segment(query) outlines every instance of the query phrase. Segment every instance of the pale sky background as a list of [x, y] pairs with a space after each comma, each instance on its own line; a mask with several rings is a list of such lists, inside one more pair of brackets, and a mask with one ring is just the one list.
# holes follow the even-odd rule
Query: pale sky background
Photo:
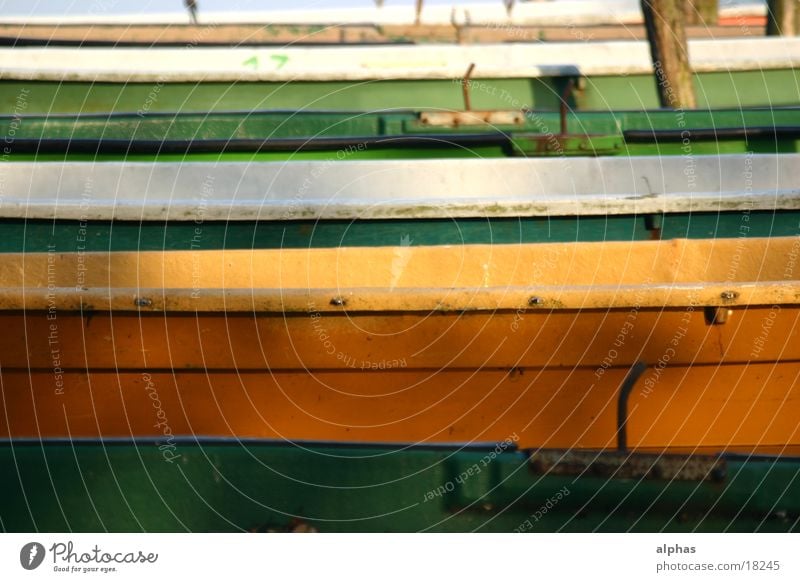
[[[0, 15], [7, 17], [34, 15], [40, 16], [59, 15], [102, 14], [150, 14], [184, 12], [183, 0], [0, 0]], [[344, 7], [374, 7], [372, 0], [297, 0], [293, 1], [259, 0], [197, 0], [202, 12], [224, 11], [235, 5], [241, 10], [299, 10]], [[472, 4], [486, 4], [488, 0], [425, 0], [425, 5], [453, 5], [464, 6]], [[414, 6], [414, 0], [384, 0], [384, 6]], [[720, 0], [720, 4], [724, 6], [740, 3], [753, 3], [754, 0]], [[571, 0], [555, 0], [561, 2], [568, 2]], [[497, 4], [501, 4], [501, 0], [496, 0]]]
[[[13, 14], [49, 15], [64, 14], [79, 14], [88, 13], [93, 5], [97, 6], [94, 13], [151, 13], [184, 11], [183, 0], [0, 0], [0, 11], [9, 16]], [[234, 4], [238, 5], [242, 10], [284, 10], [347, 7], [374, 7], [372, 0], [298, 0], [294, 1], [258, 0], [197, 0], [202, 11], [224, 11]], [[488, 0], [425, 0], [425, 5], [451, 5], [486, 4]], [[414, 6], [414, 0], [384, 0], [384, 6]]]

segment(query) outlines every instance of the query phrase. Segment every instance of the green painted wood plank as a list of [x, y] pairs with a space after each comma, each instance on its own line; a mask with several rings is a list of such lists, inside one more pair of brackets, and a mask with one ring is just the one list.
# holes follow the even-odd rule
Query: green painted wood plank
[[[557, 139], [561, 145], [547, 155], [595, 155], [591, 143], [614, 142], [619, 147], [602, 155], [696, 155], [746, 153], [800, 152], [800, 109], [731, 109], [725, 110], [670, 111], [571, 112], [567, 117], [568, 137], [558, 136], [560, 121], [558, 114], [538, 111], [525, 114], [523, 123], [516, 126], [435, 127], [421, 122], [418, 113], [408, 111], [344, 113], [295, 111], [278, 111], [246, 113], [176, 113], [139, 115], [19, 116], [0, 116], [1, 159], [23, 161], [91, 160], [170, 161], [233, 161], [407, 159], [486, 157], [504, 157], [510, 155], [542, 155], [537, 138], [550, 145]], [[85, 154], [77, 150], [46, 152], [36, 145], [40, 140], [60, 140], [76, 147], [83, 140], [149, 143], [154, 147], [151, 153], [128, 153], [127, 145], [115, 153], [97, 153], [96, 145]], [[222, 145], [231, 140], [284, 140], [280, 151], [222, 151]], [[215, 149], [207, 153], [163, 152], [163, 142], [196, 143], [214, 139]], [[323, 151], [298, 150], [304, 145], [317, 140], [331, 140], [337, 138], [345, 139], [351, 146], [334, 141]], [[687, 139], [652, 139], [653, 131], [687, 132]], [[414, 142], [388, 141], [383, 137], [412, 137]], [[588, 151], [581, 136], [593, 135]], [[527, 144], [521, 152], [513, 150], [511, 140], [516, 144]], [[639, 132], [640, 138], [633, 138], [631, 132]]]
[[[324, 445], [212, 444], [176, 442], [173, 462], [167, 462], [156, 444], [0, 444], [0, 465], [6, 477], [0, 485], [0, 519], [5, 531], [262, 531], [288, 529], [297, 519], [321, 531], [583, 531], [797, 531], [800, 465], [798, 460], [729, 459], [727, 478], [723, 483], [616, 480], [593, 477], [574, 478], [534, 477], [528, 470], [526, 453], [505, 450], [484, 463], [490, 450], [365, 448]], [[541, 519], [533, 516], [561, 491], [569, 491]], [[474, 475], [458, 479], [472, 468]]]
[[546, 217], [501, 219], [312, 221], [220, 222], [96, 222], [33, 220], [0, 220], [0, 252], [46, 252], [51, 244], [60, 252], [96, 251], [257, 249], [397, 245], [517, 244], [523, 243], [625, 240], [648, 240], [659, 236], [663, 239], [684, 238], [726, 238], [800, 235], [800, 211], [770, 212], [748, 212], [677, 214], [660, 217], [661, 233], [652, 230], [653, 220], [651, 216]]
[[[404, 108], [463, 109], [464, 105], [459, 84], [449, 80], [394, 80], [353, 83], [345, 82], [308, 82], [168, 83], [159, 85], [151, 83], [101, 83], [30, 81], [4, 81], [0, 93], [0, 111], [11, 113], [18, 107], [18, 96], [25, 95], [25, 113], [50, 113], [166, 111], [218, 111], [234, 109], [334, 109], [357, 110]], [[739, 71], [731, 73], [701, 73], [694, 78], [700, 107], [730, 107], [797, 105], [800, 100], [800, 72], [789, 70]], [[653, 109], [658, 107], [654, 78], [649, 75], [586, 77], [571, 101], [571, 105], [583, 110]], [[484, 79], [481, 89], [471, 91], [473, 109], [509, 109], [532, 108], [553, 110], [558, 108], [566, 77], [535, 79]]]
[[[443, 128], [421, 123], [417, 111], [354, 110], [338, 112], [302, 109], [283, 111], [262, 110], [190, 113], [179, 111], [177, 107], [166, 112], [137, 115], [133, 113], [114, 113], [71, 115], [32, 115], [28, 109], [19, 111], [19, 117], [9, 113], [0, 117], [0, 136], [11, 139], [36, 138], [62, 138], [85, 139], [90, 138], [141, 139], [146, 140], [331, 137], [401, 135], [412, 133], [474, 133], [477, 128], [470, 126]], [[800, 125], [800, 108], [746, 109], [735, 107], [728, 109], [703, 109], [683, 111], [658, 110], [636, 111], [622, 109], [613, 111], [569, 111], [567, 117], [568, 131], [572, 133], [613, 135], [627, 130], [678, 129]], [[536, 110], [526, 114], [520, 126], [502, 126], [502, 130], [537, 133], [559, 132], [560, 118], [557, 112]]]
[[[53, 113], [165, 111], [212, 111], [268, 109], [327, 109], [354, 110], [406, 108], [462, 109], [463, 101], [460, 86], [450, 80], [398, 81], [344, 82], [306, 82], [168, 83], [158, 87], [152, 83], [97, 83], [33, 81], [12, 81], [0, 83], [0, 112], [14, 112], [19, 94], [26, 95], [26, 113]], [[521, 79], [492, 79], [500, 94], [511, 95], [522, 104], [536, 103], [539, 107], [554, 108], [558, 94], [548, 81]], [[491, 109], [509, 107], [505, 100], [489, 92], [473, 96], [473, 107]]]
[[[713, 107], [717, 108], [732, 107], [797, 105], [800, 101], [800, 71], [784, 70], [766, 70], [706, 73], [696, 74], [694, 81], [698, 108]], [[622, 109], [642, 109], [657, 108], [659, 104], [654, 75], [633, 75], [609, 77], [592, 77], [585, 80], [583, 91], [576, 98], [579, 109], [607, 110]]]
[[145, 154], [129, 155], [105, 154], [98, 155], [90, 154], [17, 154], [8, 157], [9, 160], [46, 162], [51, 161], [116, 161], [120, 160], [148, 162], [152, 161], [175, 162], [203, 161], [210, 162], [236, 161], [255, 162], [269, 161], [338, 160], [424, 159], [441, 158], [453, 159], [472, 158], [490, 158], [503, 157], [507, 155], [504, 149], [498, 146], [474, 147], [467, 148], [455, 146], [448, 148], [393, 148], [340, 150], [332, 151], [305, 151], [240, 153]]

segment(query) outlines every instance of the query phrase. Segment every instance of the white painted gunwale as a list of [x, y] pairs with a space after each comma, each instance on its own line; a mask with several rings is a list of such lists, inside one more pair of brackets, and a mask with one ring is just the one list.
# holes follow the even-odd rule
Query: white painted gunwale
[[[275, 81], [357, 81], [407, 79], [461, 79], [471, 63], [475, 63], [474, 79], [505, 78], [534, 78], [570, 75], [601, 76], [652, 74], [653, 67], [647, 43], [636, 41], [493, 44], [481, 45], [408, 45], [369, 47], [361, 46], [264, 48], [109, 48], [29, 47], [0, 49], [0, 79], [99, 82], [152, 82]], [[689, 40], [690, 61], [695, 72], [728, 72], [794, 68], [800, 66], [800, 38], [751, 38], [743, 39]]]
[[0, 164], [0, 218], [103, 220], [170, 220], [179, 221], [234, 220], [361, 219], [569, 216], [749, 210], [800, 209], [800, 154], [642, 157], [439, 160], [247, 162], [101, 162], [9, 162]]

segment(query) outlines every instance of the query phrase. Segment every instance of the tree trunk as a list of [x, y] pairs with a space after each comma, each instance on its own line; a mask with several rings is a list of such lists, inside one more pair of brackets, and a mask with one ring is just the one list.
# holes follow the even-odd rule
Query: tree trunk
[[718, 0], [688, 0], [684, 3], [686, 16], [686, 25], [701, 26], [708, 26], [717, 25], [718, 21]]
[[682, 0], [641, 0], [641, 4], [651, 52], [661, 106], [667, 108], [691, 109], [696, 107], [696, 102], [692, 72], [689, 64], [685, 26], [685, 13]]
[[796, 36], [796, 8], [797, 0], [768, 0], [767, 4], [768, 6], [766, 34], [770, 36]]

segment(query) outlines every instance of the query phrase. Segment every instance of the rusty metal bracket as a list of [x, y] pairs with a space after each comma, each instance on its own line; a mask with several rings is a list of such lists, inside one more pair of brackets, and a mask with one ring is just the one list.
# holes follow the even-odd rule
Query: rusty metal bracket
[[647, 368], [647, 364], [642, 361], [637, 361], [627, 374], [621, 386], [618, 398], [617, 415], [617, 449], [621, 452], [627, 451], [627, 441], [628, 399], [631, 391], [638, 380]]
[[654, 240], [660, 240], [663, 226], [664, 215], [659, 213], [660, 214], [652, 214], [644, 216], [645, 228], [651, 232], [651, 238]]
[[722, 457], [710, 455], [690, 455], [614, 452], [546, 449], [532, 452], [529, 461], [531, 471], [537, 475], [597, 477], [620, 479], [685, 481], [706, 481], [717, 482], [724, 481], [727, 473], [726, 461]]
[[560, 96], [560, 105], [559, 109], [560, 119], [560, 135], [565, 137], [568, 133], [567, 121], [568, 105], [567, 101], [572, 94], [575, 86], [575, 79], [570, 78]]
[[617, 135], [567, 135], [519, 133], [512, 133], [510, 142], [513, 154], [520, 156], [555, 156], [559, 157], [574, 156], [607, 156], [616, 155], [624, 152], [624, 141], [622, 137]]
[[420, 112], [419, 117], [419, 123], [424, 127], [439, 127], [456, 128], [462, 126], [477, 126], [481, 125], [498, 126], [524, 126], [526, 119], [525, 111], [503, 110], [486, 110], [472, 111], [471, 92], [472, 75], [476, 67], [475, 63], [470, 63], [463, 77], [458, 81], [461, 86], [464, 107], [463, 111], [450, 111]]
[[461, 82], [462, 88], [462, 92], [464, 103], [464, 107], [465, 111], [471, 111], [471, 103], [470, 84], [471, 76], [473, 72], [475, 67], [475, 63], [471, 63], [468, 68]]
[[525, 121], [525, 117], [523, 113], [518, 111], [466, 111], [460, 112], [420, 112], [419, 119], [424, 126], [433, 127], [449, 127], [470, 126], [489, 125], [493, 127], [500, 126], [508, 126], [512, 125], [516, 126], [523, 125]]
[[464, 111], [440, 112], [421, 112], [418, 119], [422, 125], [428, 127], [445, 127], [452, 128], [462, 126], [488, 125], [493, 126], [506, 125], [519, 126], [525, 124], [525, 114], [521, 111], [509, 111], [495, 110], [473, 111], [471, 100], [471, 77], [475, 69], [475, 63], [471, 63], [460, 81], [464, 106]]

